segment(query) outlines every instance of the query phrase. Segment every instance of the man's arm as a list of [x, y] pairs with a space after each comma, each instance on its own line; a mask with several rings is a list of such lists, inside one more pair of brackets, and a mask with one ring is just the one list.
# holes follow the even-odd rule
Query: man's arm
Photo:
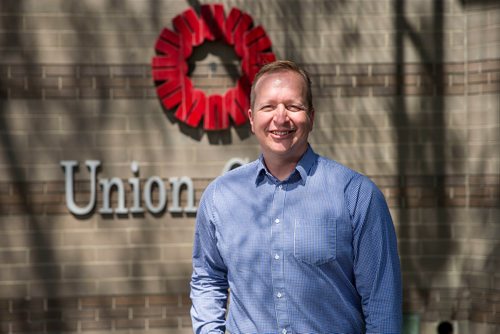
[[200, 202], [200, 207], [197, 214], [193, 250], [193, 272], [191, 282], [191, 298], [192, 302], [191, 315], [194, 333], [198, 334], [213, 333], [225, 333], [225, 318], [228, 294], [227, 270], [217, 248], [217, 243], [215, 230], [212, 214], [210, 209], [213, 195], [212, 190], [214, 188], [209, 186], [205, 191]]
[[391, 217], [384, 196], [375, 185], [365, 177], [360, 176], [351, 182], [348, 197], [354, 228], [354, 236], [353, 245], [355, 257], [354, 268], [357, 289], [362, 299], [362, 305], [365, 318], [367, 333], [401, 333], [402, 317], [402, 289], [399, 256], [398, 256], [396, 235]]

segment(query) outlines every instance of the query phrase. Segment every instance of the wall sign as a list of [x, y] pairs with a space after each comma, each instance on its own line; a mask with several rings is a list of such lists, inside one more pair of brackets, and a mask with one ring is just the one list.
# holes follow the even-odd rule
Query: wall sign
[[[156, 176], [149, 177], [144, 183], [143, 189], [141, 189], [141, 182], [138, 177], [139, 169], [139, 164], [133, 160], [130, 165], [130, 170], [135, 175], [127, 180], [130, 187], [125, 187], [124, 181], [118, 177], [97, 179], [98, 169], [101, 165], [101, 160], [86, 160], [85, 162], [90, 174], [90, 192], [88, 202], [84, 205], [80, 205], [75, 202], [74, 174], [79, 165], [77, 160], [63, 160], [59, 163], [63, 168], [65, 176], [65, 199], [68, 210], [76, 216], [84, 216], [90, 214], [94, 211], [97, 201], [97, 185], [100, 184], [102, 205], [97, 211], [101, 214], [141, 214], [145, 212], [144, 204], [148, 212], [156, 214], [163, 212], [167, 206], [167, 199], [172, 198], [167, 210], [171, 213], [185, 213], [192, 214], [198, 212], [195, 203], [195, 193], [192, 178], [185, 176], [167, 178], [170, 185], [171, 193], [167, 194], [163, 178]], [[222, 174], [247, 163], [249, 158], [231, 158], [224, 166]], [[126, 188], [130, 188], [132, 202], [130, 207], [126, 207]], [[111, 195], [112, 191], [117, 191], [117, 205], [115, 209], [111, 205]], [[181, 192], [186, 192], [186, 206], [181, 207]], [[158, 193], [157, 200], [153, 200], [153, 191]]]
[[[232, 8], [226, 18], [223, 5], [219, 4], [201, 5], [201, 16], [197, 14], [193, 8], [189, 8], [172, 20], [174, 31], [167, 29], [163, 29], [155, 44], [156, 55], [152, 60], [152, 75], [157, 85], [156, 92], [164, 107], [169, 110], [176, 108], [174, 115], [180, 121], [192, 127], [198, 127], [203, 118], [203, 129], [208, 130], [223, 130], [229, 127], [231, 119], [235, 125], [241, 125], [247, 122], [248, 118], [249, 98], [251, 83], [261, 66], [276, 59], [275, 55], [271, 51], [271, 42], [262, 26], [253, 27], [253, 20], [251, 16], [236, 8]], [[238, 81], [236, 87], [230, 89], [222, 95], [216, 94], [208, 96], [201, 90], [194, 88], [188, 74], [187, 60], [192, 53], [194, 47], [203, 44], [206, 40], [210, 41], [221, 40], [234, 47], [234, 51], [241, 58], [241, 76]]]

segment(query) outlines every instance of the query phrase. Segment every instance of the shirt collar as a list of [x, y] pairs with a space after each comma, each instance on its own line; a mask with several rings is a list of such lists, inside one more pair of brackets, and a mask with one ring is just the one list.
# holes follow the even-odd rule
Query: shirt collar
[[[307, 178], [309, 172], [317, 159], [317, 155], [309, 145], [306, 151], [295, 167], [295, 171], [300, 175], [300, 184], [305, 185]], [[264, 179], [266, 174], [271, 175], [267, 169], [265, 165], [263, 155], [261, 154], [258, 160], [256, 177], [255, 180], [256, 185], [259, 185]]]

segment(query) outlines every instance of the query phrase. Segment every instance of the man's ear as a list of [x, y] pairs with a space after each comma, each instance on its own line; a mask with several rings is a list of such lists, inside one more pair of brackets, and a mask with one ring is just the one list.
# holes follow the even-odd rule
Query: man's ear
[[253, 114], [251, 108], [249, 108], [248, 111], [248, 117], [251, 125], [251, 129], [252, 133], [254, 133], [253, 120]]

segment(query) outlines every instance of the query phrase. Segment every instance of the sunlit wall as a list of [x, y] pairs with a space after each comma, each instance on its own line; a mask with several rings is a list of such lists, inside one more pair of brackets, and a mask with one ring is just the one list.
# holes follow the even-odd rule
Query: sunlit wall
[[[155, 53], [155, 43], [163, 28], [173, 29], [172, 20], [191, 6], [197, 10], [208, 1], [153, 0], [98, 1], [90, 0], [4, 0], [0, 6], [0, 333], [34, 332], [39, 333], [83, 332], [190, 333], [189, 290], [194, 214], [188, 210], [175, 212], [173, 178], [188, 177], [193, 183], [195, 206], [208, 182], [220, 174], [230, 159], [249, 161], [258, 157], [259, 148], [247, 124], [222, 131], [204, 131], [176, 120], [173, 109], [162, 107], [151, 72], [151, 60]], [[497, 333], [500, 322], [499, 227], [500, 207], [500, 6], [497, 1], [479, 0], [337, 0], [221, 0], [227, 15], [233, 6], [251, 15], [254, 26], [263, 26], [272, 43], [272, 50], [279, 59], [291, 59], [305, 66], [312, 76], [316, 111], [315, 127], [309, 139], [315, 151], [370, 176], [385, 193], [397, 228], [404, 283], [404, 309], [407, 333], [436, 333], [437, 323], [447, 320], [455, 326], [455, 333]], [[202, 44], [188, 60], [190, 76], [196, 88], [210, 94], [224, 94], [241, 76], [240, 60], [233, 47], [221, 41]], [[143, 212], [101, 213], [104, 197], [98, 182], [116, 177], [123, 183], [127, 209], [134, 207], [133, 179], [138, 179], [142, 190], [153, 177], [162, 178], [167, 197], [165, 209], [158, 213], [148, 210], [140, 193]], [[96, 173], [96, 205], [84, 215], [71, 214], [66, 201], [65, 173], [60, 161], [75, 160], [74, 203], [82, 208], [90, 201], [92, 187], [86, 161], [101, 161]], [[180, 194], [181, 207], [188, 205], [189, 193], [184, 185]], [[160, 201], [159, 187], [151, 186], [151, 204]], [[113, 190], [110, 205], [116, 209], [120, 193]]]

